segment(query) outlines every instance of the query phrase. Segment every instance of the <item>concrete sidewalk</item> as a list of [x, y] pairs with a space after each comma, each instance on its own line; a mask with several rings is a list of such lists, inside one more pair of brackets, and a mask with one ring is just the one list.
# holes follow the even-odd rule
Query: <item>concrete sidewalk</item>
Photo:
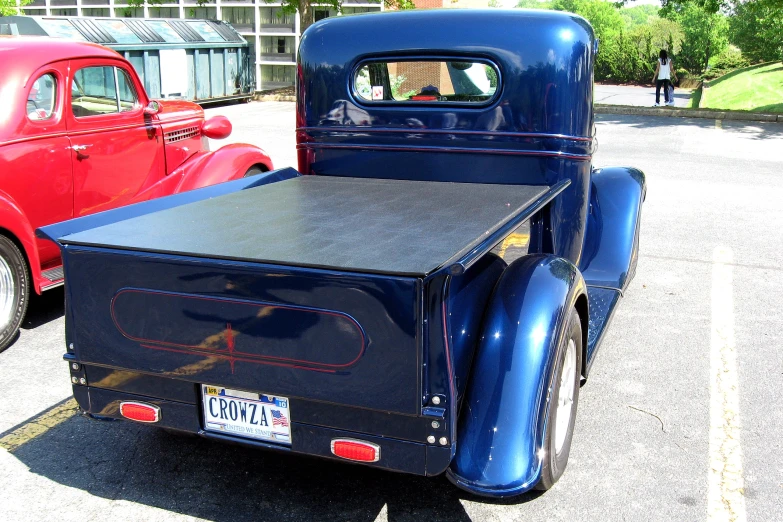
[[[646, 107], [652, 107], [655, 103], [655, 86], [605, 85], [596, 83], [594, 87], [594, 102], [598, 104], [631, 106]], [[681, 89], [675, 87], [674, 94], [675, 107], [681, 108], [685, 108], [689, 107], [691, 98], [693, 91], [689, 89]], [[661, 104], [665, 103], [664, 93], [662, 91], [660, 97]]]

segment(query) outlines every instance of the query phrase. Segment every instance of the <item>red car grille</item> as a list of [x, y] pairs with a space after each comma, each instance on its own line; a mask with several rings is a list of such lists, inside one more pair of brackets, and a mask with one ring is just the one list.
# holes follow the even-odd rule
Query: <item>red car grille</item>
[[180, 141], [198, 136], [200, 133], [199, 127], [187, 127], [189, 128], [180, 129], [164, 133], [165, 142], [170, 143]]

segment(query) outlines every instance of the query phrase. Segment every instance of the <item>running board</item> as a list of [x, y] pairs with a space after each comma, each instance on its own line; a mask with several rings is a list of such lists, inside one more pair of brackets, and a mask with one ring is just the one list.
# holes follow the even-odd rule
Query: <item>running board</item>
[[51, 289], [56, 288], [64, 284], [64, 270], [62, 265], [57, 267], [42, 271], [42, 276], [50, 281], [42, 286], [41, 289], [43, 291]]
[[602, 287], [587, 286], [589, 318], [587, 349], [587, 361], [584, 378], [586, 378], [595, 359], [595, 355], [610, 322], [617, 305], [622, 295], [620, 290]]

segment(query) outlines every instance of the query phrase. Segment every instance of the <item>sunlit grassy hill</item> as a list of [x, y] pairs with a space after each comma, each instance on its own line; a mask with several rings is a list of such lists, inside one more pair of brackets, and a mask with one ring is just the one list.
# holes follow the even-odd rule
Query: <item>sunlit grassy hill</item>
[[709, 87], [706, 91], [705, 102], [701, 107], [730, 110], [748, 110], [758, 112], [783, 112], [783, 63], [775, 62], [750, 67], [737, 70], [709, 82]]

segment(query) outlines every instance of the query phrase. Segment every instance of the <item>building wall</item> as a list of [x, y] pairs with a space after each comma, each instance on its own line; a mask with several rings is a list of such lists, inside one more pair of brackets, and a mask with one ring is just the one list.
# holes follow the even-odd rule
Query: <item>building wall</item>
[[[263, 0], [210, 0], [200, 7], [195, 0], [162, 0], [160, 5], [138, 8], [128, 7], [126, 0], [35, 0], [21, 8], [24, 14], [35, 16], [74, 16], [203, 19], [219, 19], [230, 23], [250, 44], [255, 54], [257, 90], [265, 90], [295, 85], [296, 57], [300, 36], [299, 15], [281, 15], [281, 3], [267, 3]], [[382, 3], [368, 0], [344, 0], [341, 14], [326, 8], [316, 8], [316, 19], [331, 16], [383, 10]]]

